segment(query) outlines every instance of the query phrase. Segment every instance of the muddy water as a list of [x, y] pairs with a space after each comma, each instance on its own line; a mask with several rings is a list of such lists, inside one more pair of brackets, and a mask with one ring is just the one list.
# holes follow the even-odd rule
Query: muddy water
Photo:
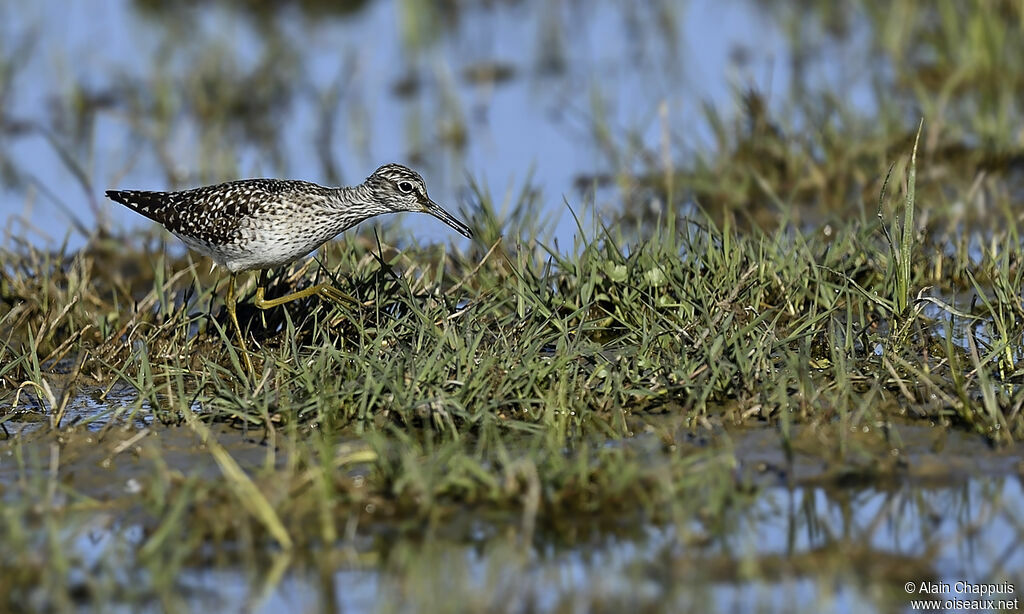
[[[188, 565], [173, 581], [174, 603], [186, 610], [259, 611], [385, 610], [616, 611], [626, 606], [671, 611], [912, 611], [912, 599], [930, 596], [945, 601], [980, 598], [965, 585], [991, 584], [982, 598], [1018, 600], [1024, 576], [1024, 446], [993, 448], [978, 436], [946, 428], [894, 423], [860, 428], [844, 438], [839, 427], [794, 427], [784, 439], [775, 427], [723, 431], [696, 436], [648, 419], [649, 427], [621, 446], [720, 449], [734, 458], [737, 484], [744, 485], [741, 503], [724, 507], [711, 519], [699, 512], [654, 523], [638, 517], [609, 523], [587, 519], [538, 530], [525, 543], [516, 514], [457, 513], [442, 528], [416, 529], [417, 524], [354, 526], [334, 547], [287, 555], [271, 547], [263, 560], [242, 562], [210, 558]], [[59, 437], [60, 487], [53, 502], [60, 505], [68, 492], [98, 503], [69, 510], [75, 520], [64, 525], [72, 582], [108, 570], [108, 581], [130, 583], [121, 606], [132, 611], [163, 602], [129, 596], [151, 594], [145, 576], [117, 570], [144, 541], [146, 515], [128, 501], [150, 481], [157, 461], [177, 475], [217, 481], [220, 470], [199, 438], [188, 428], [150, 424], [105, 429], [73, 427]], [[0, 498], [10, 504], [28, 481], [44, 479], [54, 461], [52, 435], [37, 433], [0, 441]], [[267, 462], [267, 446], [254, 434], [217, 426], [214, 436], [242, 467], [253, 469]]]

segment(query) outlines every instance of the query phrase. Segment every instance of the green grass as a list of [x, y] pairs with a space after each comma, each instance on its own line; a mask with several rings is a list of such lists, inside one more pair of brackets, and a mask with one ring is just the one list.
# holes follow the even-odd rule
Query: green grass
[[[343, 539], [349, 526], [446, 526], [466, 514], [509, 517], [527, 535], [552, 532], [565, 523], [705, 518], [706, 531], [729, 532], [712, 520], [750, 502], [749, 485], [735, 475], [736, 458], [718, 447], [676, 452], [679, 434], [754, 425], [841, 425], [834, 448], [819, 453], [855, 458], [858, 430], [904, 417], [973, 430], [998, 444], [1021, 437], [1020, 399], [1007, 358], [1021, 356], [1020, 337], [1009, 333], [1014, 275], [1004, 261], [958, 262], [973, 279], [990, 278], [992, 291], [978, 283], [979, 307], [968, 319], [945, 313], [938, 321], [917, 312], [899, 344], [891, 336], [906, 314], [893, 308], [903, 287], [886, 274], [892, 254], [877, 223], [839, 227], [828, 243], [790, 228], [770, 232], [722, 230], [707, 217], [676, 225], [670, 218], [637, 244], [609, 230], [582, 239], [566, 255], [514, 240], [474, 245], [466, 254], [432, 248], [399, 252], [351, 238], [329, 246], [327, 257], [339, 285], [366, 305], [342, 311], [313, 300], [266, 314], [244, 311], [245, 326], [260, 341], [255, 382], [244, 373], [219, 302], [224, 282], [179, 258], [158, 267], [148, 286], [126, 287], [102, 281], [114, 272], [95, 245], [69, 256], [9, 254], [4, 268], [3, 421], [10, 438], [3, 447], [20, 458], [17, 479], [6, 482], [2, 537], [12, 546], [2, 565], [21, 570], [4, 588], [10, 603], [21, 602], [24, 586], [47, 581], [62, 599], [85, 591], [87, 600], [169, 598], [180, 572], [204, 561], [206, 548], [228, 552], [211, 561], [264, 560], [271, 551], [308, 553]], [[122, 547], [150, 576], [139, 595], [120, 582], [100, 586], [71, 584], [66, 570], [79, 567], [61, 538], [101, 511], [141, 523], [145, 538]], [[54, 476], [133, 456], [127, 471], [115, 471], [117, 492], [79, 478], [64, 487]], [[72, 408], [81, 395], [100, 394], [102, 427]], [[933, 264], [911, 254], [910, 288], [921, 287]], [[47, 416], [51, 426], [29, 436], [16, 433], [33, 416]], [[950, 328], [963, 318], [975, 328], [961, 345]], [[867, 476], [898, 472], [900, 468], [872, 463]], [[43, 547], [45, 567], [23, 560], [34, 549]], [[314, 283], [315, 263], [296, 283]], [[290, 290], [281, 272], [274, 292]], [[667, 416], [682, 430], [656, 426]], [[161, 263], [159, 254], [140, 253], [142, 260]], [[134, 493], [123, 490], [127, 479], [137, 480]], [[483, 198], [484, 227], [492, 210]]]
[[[842, 93], [793, 88], [791, 103], [777, 112], [757, 90], [741, 92], [735, 118], [708, 104], [701, 111], [713, 142], [690, 151], [667, 104], [659, 108], [660, 137], [655, 144], [612, 125], [593, 89], [590, 137], [609, 164], [616, 212], [597, 218], [593, 201], [566, 196], [579, 227], [573, 246], [552, 244], [536, 193], [528, 182], [504, 205], [473, 179], [470, 214], [478, 239], [464, 251], [410, 243], [392, 226], [379, 237], [354, 231], [271, 279], [271, 298], [326, 279], [364, 304], [342, 309], [311, 299], [263, 313], [249, 305], [254, 280], [244, 284], [238, 313], [256, 351], [257, 377], [246, 375], [222, 305], [227, 279], [158, 231], [128, 239], [103, 228], [80, 250], [47, 250], [12, 240], [0, 260], [0, 608], [56, 609], [116, 603], [186, 611], [192, 603], [181, 578], [196, 570], [241, 569], [249, 585], [273, 588], [298, 569], [328, 580], [337, 568], [399, 570], [388, 610], [499, 606], [474, 586], [464, 550], [439, 545], [512, 526], [508, 541], [486, 541], [485, 572], [500, 589], [502, 569], [530, 570], [528, 545], [571, 544], [637, 527], [672, 527], [687, 549], [719, 548], [705, 558], [684, 559], [719, 582], [763, 581], [822, 569], [817, 551], [788, 561], [746, 555], [732, 542], [761, 493], [733, 442], [758, 429], [770, 429], [784, 479], [792, 486], [794, 457], [811, 456], [825, 466], [805, 482], [848, 493], [856, 483], [884, 487], [910, 472], [900, 432], [935, 425], [941, 439], [965, 433], [1011, 455], [1024, 432], [1020, 362], [1024, 354], [1018, 158], [1021, 86], [1012, 65], [1024, 52], [1016, 7], [941, 3], [931, 10], [899, 3], [865, 3], [853, 9], [769, 7], [797, 45], [813, 48], [818, 29], [841, 32], [861, 18], [875, 37], [871, 51], [894, 67], [896, 77], [873, 84], [877, 109], [868, 117], [842, 103]], [[199, 127], [200, 173], [209, 181], [240, 173], [235, 147], [264, 147], [276, 168], [286, 167], [277, 116], [293, 100], [290, 87], [250, 89], [256, 74], [286, 84], [297, 62], [286, 37], [270, 36], [252, 70], [240, 70], [228, 49], [182, 47], [195, 70], [185, 78], [158, 62], [145, 84], [124, 80], [117, 110], [165, 171], [169, 186], [181, 182], [167, 154], [171, 136], [190, 122]], [[55, 132], [46, 139], [89, 195], [88, 137]], [[451, 148], [473, 135], [456, 88], [446, 81], [440, 94]], [[414, 4], [402, 9], [410, 47], [430, 46], [420, 29], [442, 18]], [[635, 577], [692, 578], [668, 553]], [[88, 87], [74, 86], [80, 115], [58, 126], [96, 122]], [[323, 124], [333, 126], [345, 75], [323, 93]], [[80, 544], [97, 532], [108, 536], [103, 556], [91, 560]], [[327, 142], [318, 144], [324, 177], [340, 177]], [[921, 578], [937, 573], [922, 557], [906, 562]], [[21, 52], [4, 51], [3, 74], [16, 72]], [[842, 569], [847, 543], [824, 561]], [[857, 550], [864, 569], [886, 557]], [[2, 158], [11, 175], [24, 178], [16, 160]], [[325, 579], [319, 604], [334, 602]], [[983, 497], [999, 515], [998, 494]], [[922, 518], [937, 512], [917, 499]]]
[[[383, 251], [373, 244], [345, 239], [327, 252], [335, 282], [365, 305], [340, 311], [313, 300], [264, 314], [252, 308], [242, 310], [247, 329], [261, 342], [255, 382], [244, 375], [214, 285], [224, 283], [181, 260], [161, 266], [160, 254], [138, 254], [141, 261], [157, 263], [151, 285], [133, 288], [103, 278], [114, 274], [97, 245], [72, 255], [8, 254], [4, 273], [3, 373], [6, 403], [29, 403], [59, 417], [68, 400], [85, 387], [131, 386], [162, 422], [182, 423], [198, 406], [202, 420], [238, 422], [260, 430], [276, 424], [314, 424], [328, 431], [381, 432], [407, 429], [471, 447], [486, 458], [508, 433], [555, 442], [629, 437], [628, 416], [637, 412], [678, 412], [693, 426], [713, 417], [732, 423], [774, 422], [784, 415], [822, 421], [854, 413], [863, 392], [911, 401], [937, 394], [950, 401], [935, 417], [975, 428], [999, 442], [1021, 436], [1012, 368], [1022, 349], [1013, 334], [1019, 308], [1012, 293], [1017, 273], [1000, 254], [985, 254], [978, 263], [958, 260], [940, 266], [967, 274], [984, 309], [974, 316], [955, 309], [950, 322], [962, 319], [992, 333], [968, 335], [969, 344], [950, 343], [947, 322], [909, 312], [913, 290], [936, 283], [926, 277], [937, 265], [914, 253], [912, 164], [900, 243], [893, 247], [878, 225], [852, 223], [836, 229], [828, 242], [792, 228], [740, 232], [704, 217], [655, 224], [642, 242], [632, 242], [609, 228], [580, 239], [570, 253], [559, 253], [533, 240], [479, 242], [467, 253], [433, 250]], [[316, 265], [298, 275], [277, 274], [271, 293], [315, 280]], [[497, 227], [489, 201], [481, 194], [480, 226]], [[954, 364], [970, 364], [969, 374], [952, 368]]]

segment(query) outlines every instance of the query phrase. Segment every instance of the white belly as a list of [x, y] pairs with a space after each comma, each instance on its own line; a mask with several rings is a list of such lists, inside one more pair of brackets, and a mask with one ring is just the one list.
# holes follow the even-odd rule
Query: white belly
[[241, 239], [227, 244], [213, 245], [198, 241], [193, 238], [177, 235], [189, 247], [213, 259], [216, 264], [234, 273], [245, 271], [278, 267], [292, 262], [312, 253], [336, 234], [329, 228], [312, 228], [309, 234], [299, 234], [291, 232], [275, 232], [273, 228], [243, 229]]

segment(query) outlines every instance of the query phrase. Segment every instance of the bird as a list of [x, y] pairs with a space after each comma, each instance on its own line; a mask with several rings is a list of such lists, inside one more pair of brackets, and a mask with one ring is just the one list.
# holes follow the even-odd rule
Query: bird
[[[426, 213], [440, 220], [467, 238], [473, 238], [471, 229], [430, 198], [423, 178], [415, 170], [395, 163], [380, 166], [360, 184], [355, 186], [327, 187], [303, 180], [245, 179], [179, 191], [108, 190], [107, 197], [160, 224], [195, 251], [207, 257], [231, 274], [225, 306], [242, 350], [243, 362], [250, 373], [255, 374], [236, 312], [235, 284], [238, 273], [268, 269], [291, 263], [309, 254], [342, 232], [369, 218], [384, 214], [410, 211]], [[266, 299], [262, 278], [257, 285], [254, 305], [262, 310], [314, 295], [339, 304], [352, 300], [329, 283], [320, 283], [282, 297]]]

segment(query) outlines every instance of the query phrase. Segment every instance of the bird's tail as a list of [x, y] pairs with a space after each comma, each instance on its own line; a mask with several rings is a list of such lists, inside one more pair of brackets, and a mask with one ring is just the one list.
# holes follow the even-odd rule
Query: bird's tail
[[125, 190], [121, 191], [108, 189], [105, 193], [108, 198], [129, 208], [155, 221], [163, 223], [165, 217], [164, 212], [168, 204], [167, 192]]

